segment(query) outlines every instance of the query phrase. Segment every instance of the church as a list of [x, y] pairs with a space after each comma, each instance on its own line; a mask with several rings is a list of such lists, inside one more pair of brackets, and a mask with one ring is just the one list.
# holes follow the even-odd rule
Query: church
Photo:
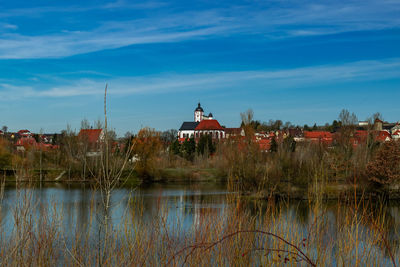
[[193, 136], [196, 140], [203, 135], [210, 135], [214, 139], [221, 139], [225, 138], [225, 128], [222, 127], [216, 119], [214, 119], [212, 113], [209, 113], [209, 115], [204, 115], [204, 111], [199, 102], [197, 107], [194, 111], [194, 121], [187, 122], [183, 122], [178, 132], [178, 138], [182, 141], [188, 138], [192, 138]]

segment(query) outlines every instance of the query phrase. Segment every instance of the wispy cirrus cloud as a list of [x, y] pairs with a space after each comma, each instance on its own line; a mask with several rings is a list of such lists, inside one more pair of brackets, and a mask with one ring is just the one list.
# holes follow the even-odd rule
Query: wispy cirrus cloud
[[14, 30], [18, 29], [18, 26], [13, 24], [5, 23], [0, 23], [0, 28]]
[[153, 9], [163, 7], [167, 5], [165, 2], [155, 1], [145, 1], [137, 3], [133, 3], [128, 1], [121, 0], [117, 0], [102, 4], [98, 3], [95, 5], [86, 5], [82, 2], [80, 5], [60, 6], [53, 5], [47, 6], [35, 6], [31, 7], [17, 8], [3, 9], [0, 13], [0, 18], [27, 17], [32, 17], [36, 18], [48, 14], [53, 13], [78, 13], [94, 11], [99, 10], [104, 10], [133, 9], [141, 10], [146, 9]]
[[[89, 28], [76, 30], [77, 26], [72, 30], [65, 28], [54, 29], [46, 34], [24, 33], [17, 32], [0, 34], [0, 59], [47, 58], [67, 57], [72, 55], [81, 54], [139, 44], [174, 42], [204, 38], [212, 38], [247, 34], [254, 35], [259, 35], [261, 39], [270, 39], [318, 35], [334, 34], [353, 31], [371, 31], [400, 28], [400, 3], [395, 1], [368, 1], [278, 1], [251, 5], [239, 4], [225, 5], [194, 9], [189, 7], [178, 9], [170, 7], [166, 4], [158, 2], [146, 2], [135, 8], [157, 8], [166, 5], [155, 12], [143, 14], [132, 13], [131, 17], [136, 19], [107, 20], [107, 16]], [[114, 15], [129, 7], [134, 8], [129, 2], [117, 1], [95, 7], [76, 6], [66, 7], [39, 7], [31, 9], [19, 9], [0, 12], [0, 18], [6, 16], [29, 16], [30, 12], [35, 16], [44, 16], [48, 13], [90, 13], [93, 8], [101, 8]]]
[[106, 80], [82, 79], [55, 85], [43, 90], [32, 86], [16, 86], [4, 81], [0, 86], [0, 95], [3, 100], [13, 99], [14, 95], [20, 98], [57, 98], [102, 95], [106, 81], [110, 87], [109, 94], [119, 96], [138, 94], [158, 94], [206, 90], [224, 90], [232, 89], [239, 90], [253, 88], [260, 90], [282, 90], [292, 88], [306, 88], [310, 86], [324, 86], [350, 82], [375, 81], [390, 79], [398, 79], [400, 75], [400, 59], [396, 58], [377, 61], [360, 61], [337, 65], [326, 65], [270, 71], [266, 70], [250, 71], [221, 72], [194, 74], [168, 74], [153, 76], [123, 77]]
[[67, 32], [63, 34], [59, 34], [47, 36], [27, 36], [16, 34], [11, 34], [3, 35], [7, 38], [0, 41], [0, 59], [46, 58], [55, 58], [64, 57], [98, 51], [106, 49], [110, 49], [137, 44], [159, 43], [174, 42], [214, 34], [224, 29], [216, 27], [208, 27], [206, 28], [192, 29], [187, 31], [165, 32], [154, 32], [150, 30], [134, 32], [134, 30], [108, 32], [106, 33], [101, 30], [90, 32]]

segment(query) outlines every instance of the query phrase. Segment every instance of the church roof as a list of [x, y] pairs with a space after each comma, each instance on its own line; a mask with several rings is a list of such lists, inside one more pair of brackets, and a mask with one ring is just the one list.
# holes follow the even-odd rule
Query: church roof
[[196, 111], [199, 111], [204, 112], [203, 108], [201, 107], [200, 103], [198, 103], [198, 107], [194, 110]]
[[195, 130], [195, 129], [199, 123], [200, 122], [183, 122], [181, 127], [180, 127], [179, 131], [186, 130]]
[[221, 126], [217, 120], [202, 120], [197, 126], [195, 129], [196, 130], [225, 130]]

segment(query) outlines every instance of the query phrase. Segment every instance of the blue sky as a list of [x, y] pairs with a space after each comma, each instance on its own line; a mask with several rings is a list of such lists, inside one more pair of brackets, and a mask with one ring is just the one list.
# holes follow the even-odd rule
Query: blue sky
[[240, 125], [240, 112], [252, 108], [258, 120], [279, 119], [297, 124], [323, 124], [336, 119], [341, 109], [345, 108], [356, 113], [361, 121], [379, 110], [387, 121], [400, 121], [400, 2], [396, 0], [328, 1], [277, 0], [269, 1], [92, 1], [0, 1], [0, 125], [7, 125], [11, 131], [27, 128], [33, 131], [58, 132], [69, 125], [78, 130], [81, 119], [94, 121], [103, 117], [103, 94], [105, 83], [109, 85], [108, 109], [110, 123], [120, 135], [147, 126], [162, 130], [180, 127], [181, 121], [193, 120], [193, 111], [200, 100], [206, 112], [212, 112], [221, 124], [231, 127]]

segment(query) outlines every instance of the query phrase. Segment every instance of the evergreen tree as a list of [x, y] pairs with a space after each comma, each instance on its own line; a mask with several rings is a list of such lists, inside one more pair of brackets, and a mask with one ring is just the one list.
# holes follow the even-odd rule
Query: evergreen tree
[[179, 155], [180, 153], [181, 145], [178, 140], [177, 138], [175, 141], [171, 143], [170, 148], [171, 153], [173, 153], [175, 155]]
[[340, 123], [336, 120], [335, 119], [332, 123], [332, 130], [334, 131], [338, 129], [339, 127], [340, 129]]
[[188, 160], [193, 160], [194, 153], [196, 149], [196, 147], [195, 142], [193, 137], [189, 139], [186, 139], [182, 145], [180, 150], [183, 157]]
[[199, 140], [197, 147], [197, 150], [198, 154], [204, 155], [207, 151], [210, 154], [214, 153], [216, 149], [214, 144], [212, 140], [212, 136], [210, 135], [202, 135]]
[[208, 150], [210, 154], [213, 154], [215, 152], [216, 148], [214, 143], [213, 143], [211, 135], [208, 135], [208, 140], [207, 138], [208, 145], [207, 143], [208, 147]]
[[273, 152], [277, 152], [278, 146], [277, 142], [276, 141], [275, 136], [271, 141], [270, 151]]
[[197, 146], [197, 153], [203, 155], [204, 155], [207, 145], [207, 143], [208, 135], [201, 135], [201, 137], [199, 139]]
[[316, 124], [317, 123], [315, 123], [312, 129], [314, 131], [318, 130], [318, 128]]

